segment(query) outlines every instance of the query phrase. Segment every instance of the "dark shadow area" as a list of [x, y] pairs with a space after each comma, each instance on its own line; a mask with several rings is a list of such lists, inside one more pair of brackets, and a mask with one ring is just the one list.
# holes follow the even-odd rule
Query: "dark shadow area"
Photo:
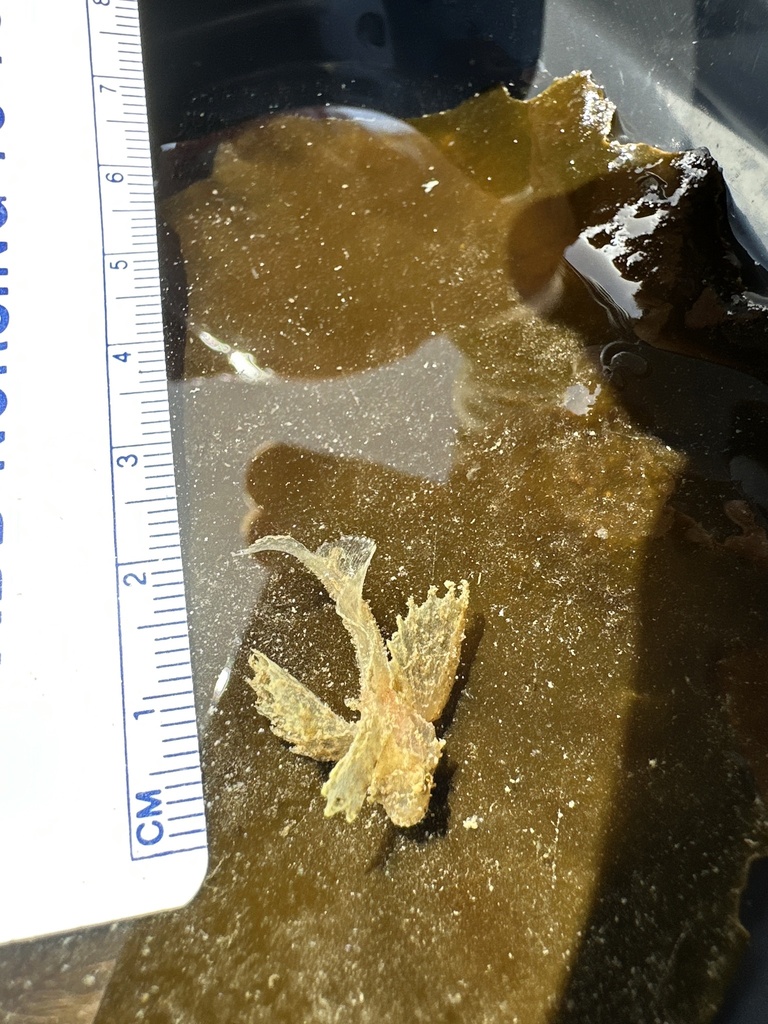
[[459, 702], [468, 683], [470, 670], [485, 630], [485, 617], [481, 613], [472, 617], [466, 627], [459, 665], [456, 676], [456, 680], [446, 705], [435, 725], [438, 737], [447, 739]]
[[698, 103], [735, 130], [743, 138], [754, 139], [764, 150], [768, 145], [768, 88], [765, 71], [765, 47], [768, 40], [764, 4], [759, 0], [743, 0], [738, 4], [715, 0], [696, 0], [696, 29], [697, 33], [695, 90]]
[[[450, 805], [451, 783], [457, 766], [452, 763], [449, 753], [442, 756], [434, 775], [434, 785], [427, 814], [420, 823], [408, 829], [398, 830], [403, 842], [414, 842], [422, 844], [446, 834], [450, 825], [451, 813]], [[485, 629], [484, 615], [475, 615], [467, 626], [455, 682], [448, 701], [440, 717], [435, 723], [437, 735], [449, 745], [451, 725], [463, 693], [468, 683], [470, 671]]]
[[716, 667], [732, 650], [759, 644], [768, 626], [768, 580], [760, 571], [717, 552], [707, 552], [675, 529], [648, 549], [642, 586], [643, 632], [634, 712], [628, 727], [623, 757], [624, 777], [615, 796], [615, 810], [610, 823], [597, 896], [557, 1024], [631, 1020], [637, 1024], [704, 1019], [715, 1010], [724, 978], [729, 976], [745, 942], [737, 926], [738, 901], [749, 843], [766, 840], [753, 778], [734, 737]]
[[13, 1024], [31, 1024], [35, 1022], [91, 1020], [130, 926], [119, 924], [88, 929], [66, 936], [56, 935], [28, 942], [3, 946], [0, 951], [0, 1020]]
[[748, 946], [740, 964], [732, 985], [720, 1011], [714, 1019], [713, 1024], [763, 1024], [768, 1018], [768, 977], [766, 977], [765, 964], [768, 959], [768, 860], [762, 859], [755, 862], [751, 867], [747, 884], [741, 900], [740, 919], [750, 935]]
[[434, 773], [434, 786], [426, 816], [419, 824], [407, 829], [399, 828], [390, 822], [386, 824], [380, 843], [365, 871], [385, 871], [392, 858], [406, 845], [412, 843], [423, 845], [446, 834], [450, 825], [451, 814], [449, 800], [453, 779], [457, 767], [448, 754], [443, 754]]
[[[592, 914], [557, 1017], [557, 1024], [598, 1024], [630, 1020], [635, 1024], [678, 1024], [711, 1016], [746, 944], [736, 920], [750, 849], [765, 842], [765, 823], [753, 772], [749, 733], [735, 713], [746, 686], [766, 697], [753, 679], [768, 625], [768, 580], [763, 553], [768, 441], [765, 310], [749, 298], [748, 286], [764, 285], [764, 271], [753, 264], [727, 227], [725, 187], [705, 160], [686, 212], [643, 242], [654, 264], [651, 276], [627, 274], [636, 284], [634, 317], [622, 316], [621, 302], [566, 249], [566, 258], [575, 276], [558, 315], [568, 322], [571, 308], [606, 377], [639, 427], [686, 455], [687, 463], [670, 503], [676, 515], [647, 546], [640, 585], [641, 633], [634, 701]], [[600, 324], [613, 326], [617, 340], [605, 345]], [[576, 277], [584, 275], [584, 291], [572, 307]], [[766, 1017], [728, 1017], [726, 1008], [718, 1020], [763, 1021]], [[730, 279], [737, 288], [726, 286], [720, 315], [716, 293]], [[756, 962], [755, 953], [747, 953], [742, 980]], [[590, 329], [584, 310], [591, 307], [598, 323]], [[574, 196], [577, 225], [583, 195]], [[594, 213], [595, 196], [586, 196]]]
[[324, 0], [320, 3], [297, 0], [226, 0], [213, 6], [203, 0], [145, 0], [140, 4], [148, 85], [148, 100], [156, 137], [162, 142], [200, 136], [224, 126], [279, 109], [337, 103], [374, 108], [400, 116], [413, 116], [450, 106], [501, 81], [517, 95], [524, 95], [533, 77], [541, 39], [543, 2], [501, 4], [479, 0], [456, 5], [445, 0], [414, 2], [407, 0]]

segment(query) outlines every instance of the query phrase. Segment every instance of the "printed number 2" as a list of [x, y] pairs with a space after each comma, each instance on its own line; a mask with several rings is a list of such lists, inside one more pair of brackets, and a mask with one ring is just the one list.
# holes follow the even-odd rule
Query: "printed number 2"
[[146, 571], [139, 575], [136, 573], [130, 572], [123, 576], [122, 581], [126, 586], [130, 586], [134, 584], [146, 585], [147, 581]]

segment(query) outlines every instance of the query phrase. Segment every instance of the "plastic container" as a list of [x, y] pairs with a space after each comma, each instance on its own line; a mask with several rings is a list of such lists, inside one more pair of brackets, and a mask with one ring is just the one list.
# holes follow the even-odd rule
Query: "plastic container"
[[[532, 94], [573, 69], [590, 68], [617, 106], [628, 135], [672, 150], [707, 145], [723, 167], [734, 198], [733, 220], [743, 244], [758, 262], [768, 263], [768, 205], [764, 200], [768, 167], [768, 9], [762, 0], [678, 0], [673, 5], [651, 0], [641, 6], [619, 0], [556, 0], [545, 6], [538, 0], [294, 0], [254, 2], [250, 0], [145, 0], [141, 7], [151, 125], [156, 145], [200, 137], [244, 119], [282, 109], [336, 103], [374, 108], [398, 116], [412, 116], [449, 107], [497, 82], [505, 82], [518, 97]], [[716, 1024], [764, 1024], [768, 1002], [768, 870], [757, 864], [744, 900], [744, 920], [753, 932], [753, 944]], [[114, 954], [124, 929], [117, 928], [0, 951], [0, 980], [23, 975], [43, 993], [66, 965], [81, 958], [85, 969]], [[219, 593], [206, 593], [192, 571], [192, 616], [215, 616], [223, 593], [233, 609], [248, 607], [250, 596], [237, 591], [238, 581], [222, 573]], [[223, 669], [237, 637], [231, 622], [222, 619], [220, 644], [196, 653], [198, 677], [211, 681]], [[211, 509], [210, 532], [194, 557], [220, 564], [232, 547], [221, 509]], [[240, 477], [216, 477], [212, 468], [210, 483], [231, 503]], [[83, 992], [77, 1020], [92, 1018], [99, 1000]], [[92, 974], [94, 994], [105, 983], [109, 968]], [[187, 434], [188, 444], [201, 447], [206, 439]], [[49, 1020], [58, 1019], [59, 1005], [51, 1005]], [[231, 449], [244, 459], [248, 444]]]
[[[288, 108], [336, 103], [375, 108], [402, 118], [443, 109], [497, 82], [505, 82], [516, 96], [531, 95], [575, 69], [590, 69], [616, 105], [627, 136], [673, 150], [707, 146], [722, 166], [732, 194], [732, 220], [737, 236], [759, 265], [768, 266], [768, 85], [768, 9], [761, 0], [677, 0], [673, 5], [657, 0], [638, 5], [621, 0], [522, 0], [501, 3], [490, 0], [324, 0], [313, 2], [258, 3], [235, 0], [219, 4], [146, 0], [143, 12], [150, 108], [158, 142], [192, 138], [254, 116]], [[744, 898], [744, 919], [753, 932], [753, 944], [717, 1024], [759, 1024], [768, 1003], [768, 872], [758, 863]]]

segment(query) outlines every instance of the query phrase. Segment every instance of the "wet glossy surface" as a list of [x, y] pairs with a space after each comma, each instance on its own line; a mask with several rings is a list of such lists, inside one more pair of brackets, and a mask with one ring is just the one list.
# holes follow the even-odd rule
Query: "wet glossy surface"
[[[331, 605], [307, 575], [278, 555], [240, 570], [252, 583], [256, 607], [205, 739], [213, 868], [201, 894], [186, 910], [136, 926], [97, 1018], [105, 1021], [555, 1021], [710, 1020], [744, 939], [735, 919], [746, 863], [767, 844], [766, 822], [745, 755], [761, 770], [764, 754], [749, 710], [759, 691], [767, 622], [758, 443], [765, 396], [745, 335], [722, 326], [740, 316], [758, 319], [734, 267], [711, 167], [646, 148], [609, 145], [610, 108], [583, 77], [531, 105], [515, 105], [499, 93], [410, 129], [359, 120], [285, 117], [247, 127], [218, 147], [213, 176], [168, 202], [167, 214], [181, 241], [189, 287], [190, 333], [185, 353], [187, 437], [194, 435], [195, 407], [209, 409], [206, 433], [215, 446], [236, 429], [226, 396], [205, 406], [206, 389], [239, 372], [231, 387], [276, 417], [253, 432], [246, 487], [252, 506], [246, 534], [289, 533], [312, 547], [341, 533], [371, 535], [379, 547], [365, 590], [377, 620], [390, 631], [407, 598], [444, 579], [468, 578], [473, 595], [459, 681], [440, 727], [446, 743], [428, 818], [414, 829], [396, 829], [374, 808], [350, 824], [322, 817], [321, 768], [291, 754], [258, 717], [246, 679], [248, 650], [256, 645], [341, 711], [356, 679], [351, 654]], [[192, 538], [205, 536], [205, 497], [191, 447]], [[710, 430], [688, 368], [714, 388], [720, 424]], [[701, 239], [697, 205], [702, 189], [711, 208], [709, 235]], [[665, 255], [663, 276], [650, 273], [648, 240]], [[604, 275], [589, 273], [584, 257], [603, 260]], [[411, 422], [419, 455], [407, 463]], [[233, 535], [243, 510], [232, 503]], [[725, 261], [729, 277], [709, 272]]]

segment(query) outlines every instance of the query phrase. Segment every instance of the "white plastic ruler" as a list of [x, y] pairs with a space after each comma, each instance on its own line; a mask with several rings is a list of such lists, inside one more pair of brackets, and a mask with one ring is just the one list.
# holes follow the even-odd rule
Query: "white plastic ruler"
[[137, 0], [0, 0], [0, 626], [0, 942], [36, 936], [177, 906], [192, 897], [203, 879], [207, 859], [204, 810], [189, 648], [166, 378], [154, 206]]

